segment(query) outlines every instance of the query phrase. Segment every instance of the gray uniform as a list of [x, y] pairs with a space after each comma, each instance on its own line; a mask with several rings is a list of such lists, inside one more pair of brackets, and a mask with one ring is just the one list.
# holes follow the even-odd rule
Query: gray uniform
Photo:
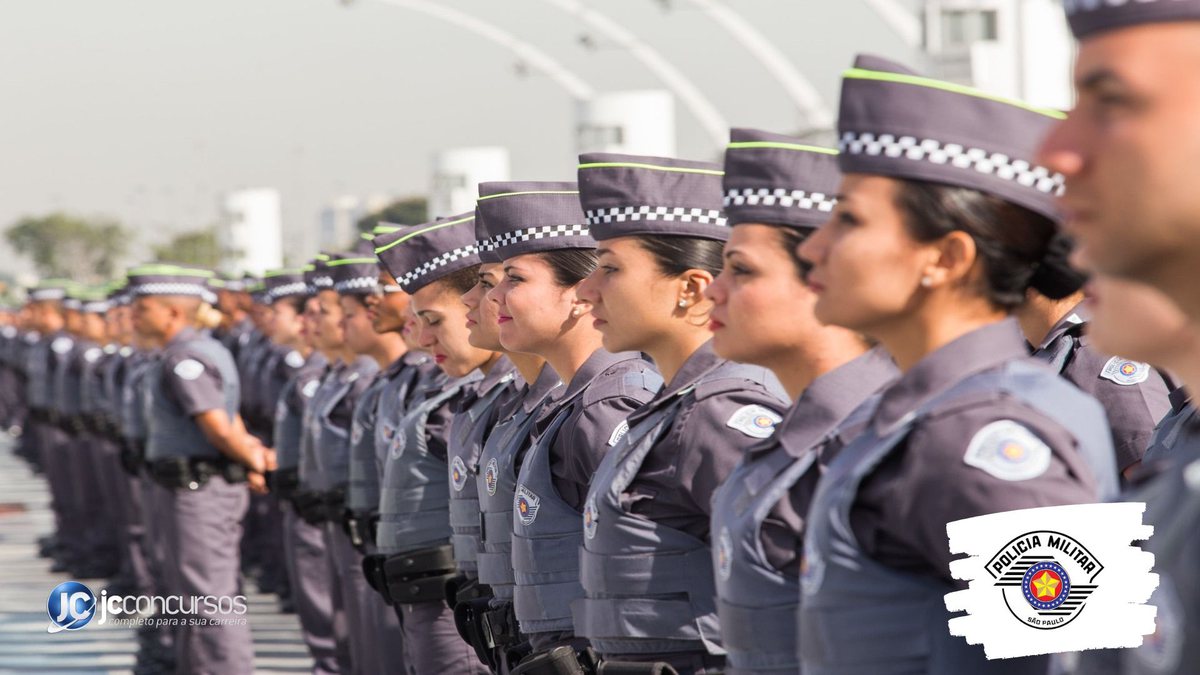
[[634, 353], [613, 354], [597, 349], [580, 368], [559, 399], [546, 407], [535, 431], [535, 442], [521, 461], [514, 501], [512, 547], [514, 578], [514, 610], [522, 633], [528, 637], [534, 650], [539, 652], [561, 644], [576, 643], [575, 630], [570, 604], [583, 597], [578, 551], [583, 542], [581, 519], [587, 484], [605, 451], [628, 429], [625, 418], [635, 409], [651, 400], [661, 387], [662, 379], [651, 365]]
[[1168, 386], [1161, 374], [1148, 365], [1095, 352], [1086, 333], [1086, 326], [1090, 316], [1081, 304], [1070, 312], [1052, 328], [1034, 354], [1048, 363], [1072, 383], [1098, 400], [1104, 406], [1112, 432], [1118, 467], [1121, 472], [1140, 461], [1150, 441], [1156, 423], [1169, 411]]
[[944, 594], [964, 585], [950, 578], [945, 523], [992, 512], [1049, 505], [1090, 502], [1115, 492], [1115, 469], [1109, 432], [1100, 405], [1027, 356], [1026, 346], [1011, 318], [970, 332], [929, 355], [856, 413], [868, 419], [862, 434], [834, 454], [813, 498], [806, 536], [799, 633], [802, 668], [805, 673], [1045, 673], [1047, 658], [986, 660], [982, 649], [948, 633]]
[[612, 449], [603, 459], [592, 482], [583, 513], [584, 538], [581, 553], [581, 580], [586, 596], [572, 605], [576, 634], [587, 639], [606, 661], [662, 661], [683, 673], [713, 672], [725, 664], [717, 614], [709, 534], [712, 495], [744, 453], [744, 446], [771, 435], [786, 406], [786, 396], [773, 374], [763, 368], [725, 361], [714, 354], [708, 342], [688, 358], [673, 379], [654, 400], [628, 416], [628, 431], [619, 439], [607, 438]]
[[1174, 450], [1187, 436], [1186, 431], [1195, 424], [1197, 419], [1196, 408], [1187, 389], [1178, 386], [1169, 396], [1170, 410], [1159, 422], [1155, 428], [1154, 433], [1144, 455], [1143, 460], [1148, 465], [1168, 462]]
[[808, 508], [820, 474], [818, 460], [826, 440], [844, 419], [874, 392], [895, 378], [898, 372], [887, 354], [875, 349], [812, 381], [769, 438], [748, 448], [744, 458], [713, 497], [712, 528], [716, 542], [712, 549], [722, 640], [727, 653], [726, 673], [735, 675], [799, 673], [800, 666], [796, 638], [799, 601], [800, 556]]
[[[154, 468], [173, 461], [207, 461], [219, 466], [225, 463], [219, 451], [209, 443], [192, 417], [210, 410], [223, 410], [231, 420], [238, 414], [239, 384], [232, 357], [219, 342], [185, 328], [164, 347], [162, 357], [146, 374], [147, 459]], [[203, 484], [196, 482], [164, 491], [161, 507], [167, 525], [166, 538], [168, 581], [171, 592], [187, 596], [235, 596], [241, 591], [236, 553], [241, 535], [241, 521], [248, 504], [247, 488], [216, 473]], [[253, 649], [248, 625], [188, 626], [181, 627], [175, 634], [176, 667], [183, 672], [251, 673]]]
[[[290, 586], [305, 643], [314, 662], [313, 674], [321, 675], [339, 673], [330, 591], [331, 581], [330, 563], [326, 554], [322, 529], [305, 522], [292, 507], [285, 507], [283, 529]], [[300, 448], [306, 410], [320, 383], [320, 378], [329, 365], [323, 353], [314, 351], [281, 392], [276, 408], [274, 433], [278, 461], [277, 483], [281, 498], [287, 499], [293, 496], [299, 482]]]

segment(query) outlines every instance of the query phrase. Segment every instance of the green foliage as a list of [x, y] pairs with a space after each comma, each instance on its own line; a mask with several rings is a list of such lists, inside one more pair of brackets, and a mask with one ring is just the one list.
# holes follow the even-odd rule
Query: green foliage
[[224, 251], [220, 247], [216, 227], [202, 229], [178, 234], [165, 244], [153, 247], [154, 259], [207, 269], [216, 269], [222, 261]]
[[427, 211], [428, 199], [423, 196], [411, 196], [396, 200], [380, 210], [359, 219], [357, 226], [361, 232], [371, 232], [375, 226], [382, 222], [412, 225], [420, 224], [427, 221]]
[[58, 212], [43, 216], [23, 218], [8, 228], [4, 236], [11, 247], [18, 253], [29, 257], [42, 277], [66, 277], [82, 282], [94, 282], [106, 280], [115, 276], [119, 262], [126, 252], [132, 233], [115, 220], [83, 217]]

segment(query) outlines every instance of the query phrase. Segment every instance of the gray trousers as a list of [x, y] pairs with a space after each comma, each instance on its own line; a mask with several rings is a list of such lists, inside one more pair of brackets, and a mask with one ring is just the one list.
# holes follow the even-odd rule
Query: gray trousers
[[83, 544], [82, 523], [78, 520], [76, 498], [73, 492], [69, 467], [70, 458], [68, 451], [69, 436], [59, 428], [44, 422], [36, 422], [32, 431], [37, 437], [36, 441], [42, 463], [51, 492], [51, 505], [55, 515], [56, 529], [64, 556], [69, 560], [82, 560], [85, 554]]
[[403, 637], [395, 612], [383, 602], [382, 597], [371, 588], [362, 572], [363, 555], [354, 548], [340, 524], [327, 523], [325, 527], [334, 577], [344, 604], [351, 651], [352, 672], [365, 674], [405, 672]]
[[119, 580], [135, 587], [142, 593], [148, 593], [152, 583], [148, 564], [143, 548], [145, 537], [142, 509], [142, 490], [139, 480], [126, 473], [120, 464], [118, 448], [109, 441], [112, 451], [104, 453], [104, 460], [99, 467], [103, 474], [104, 499], [113, 505], [116, 524], [115, 534], [120, 556]]
[[330, 593], [331, 574], [324, 546], [324, 536], [320, 528], [307, 524], [287, 505], [284, 516], [284, 542], [292, 595], [304, 640], [314, 661], [313, 675], [332, 675], [339, 672], [334, 631], [332, 601]]
[[394, 608], [400, 617], [409, 671], [412, 675], [486, 675], [490, 672], [479, 660], [471, 646], [466, 643], [458, 633], [452, 612], [442, 600], [412, 604], [399, 604]]
[[[248, 505], [249, 494], [245, 484], [230, 484], [216, 475], [199, 489], [167, 491], [165, 500], [169, 531], [167, 544], [172, 594], [185, 597], [184, 606], [189, 606], [192, 596], [234, 597], [241, 594], [239, 555], [241, 523]], [[193, 614], [188, 615], [188, 624], [175, 631], [176, 672], [193, 674], [248, 675], [253, 672], [253, 648], [250, 625], [245, 614], [223, 614], [202, 602]], [[190, 625], [197, 620], [201, 625]]]

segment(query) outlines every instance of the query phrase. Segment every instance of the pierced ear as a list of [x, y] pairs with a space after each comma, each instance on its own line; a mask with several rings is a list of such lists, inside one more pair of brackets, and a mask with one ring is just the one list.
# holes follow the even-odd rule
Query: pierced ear
[[[955, 231], [944, 236], [933, 245], [937, 257], [925, 271], [922, 281], [922, 286], [927, 287], [960, 280], [969, 276], [978, 257], [978, 250], [974, 240], [967, 232]], [[924, 280], [927, 276], [932, 281], [927, 285]]]
[[705, 291], [715, 280], [714, 275], [705, 270], [693, 269], [687, 271], [682, 278], [681, 300], [686, 300], [689, 306], [706, 300]]

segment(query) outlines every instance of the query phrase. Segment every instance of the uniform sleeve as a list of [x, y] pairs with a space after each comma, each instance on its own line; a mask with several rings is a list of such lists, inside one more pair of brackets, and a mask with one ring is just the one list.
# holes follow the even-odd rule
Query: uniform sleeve
[[554, 484], [561, 497], [574, 508], [581, 509], [586, 497], [590, 481], [605, 454], [611, 447], [610, 440], [619, 437], [629, 415], [652, 397], [651, 392], [645, 392], [645, 401], [635, 395], [622, 395], [603, 398], [583, 407], [579, 413], [565, 423], [556, 436], [551, 455], [551, 468]]
[[1088, 348], [1085, 342], [1063, 374], [1080, 388], [1098, 400], [1105, 410], [1112, 432], [1118, 470], [1122, 471], [1141, 460], [1149, 444], [1158, 421], [1170, 410], [1168, 386], [1159, 373], [1148, 366], [1138, 365], [1147, 369], [1144, 381], [1126, 384], [1106, 378], [1103, 374], [1111, 359]]
[[864, 552], [885, 565], [927, 576], [939, 577], [958, 587], [965, 586], [950, 577], [949, 564], [954, 557], [949, 552], [946, 524], [960, 519], [1011, 510], [1096, 501], [1096, 485], [1083, 459], [1074, 448], [1074, 438], [1054, 422], [1005, 396], [986, 405], [950, 411], [928, 418], [861, 484], [851, 515], [851, 526]]
[[448, 446], [451, 424], [454, 418], [453, 409], [457, 396], [450, 399], [434, 411], [427, 419], [426, 428], [427, 448], [432, 455], [444, 461], [448, 459]]
[[164, 359], [162, 374], [163, 387], [166, 394], [187, 416], [195, 416], [213, 409], [225, 409], [224, 383], [221, 375], [215, 366], [201, 355], [182, 353], [170, 355]]
[[[763, 391], [748, 390], [729, 395], [705, 399], [683, 411], [673, 429], [671, 445], [679, 448], [678, 461], [678, 474], [681, 487], [699, 513], [711, 515], [713, 494], [745, 454], [746, 448], [761, 441], [767, 433], [766, 423], [772, 420], [779, 421], [786, 406]], [[767, 416], [762, 425], [754, 425], [754, 418], [763, 416], [769, 411], [774, 417]]]

